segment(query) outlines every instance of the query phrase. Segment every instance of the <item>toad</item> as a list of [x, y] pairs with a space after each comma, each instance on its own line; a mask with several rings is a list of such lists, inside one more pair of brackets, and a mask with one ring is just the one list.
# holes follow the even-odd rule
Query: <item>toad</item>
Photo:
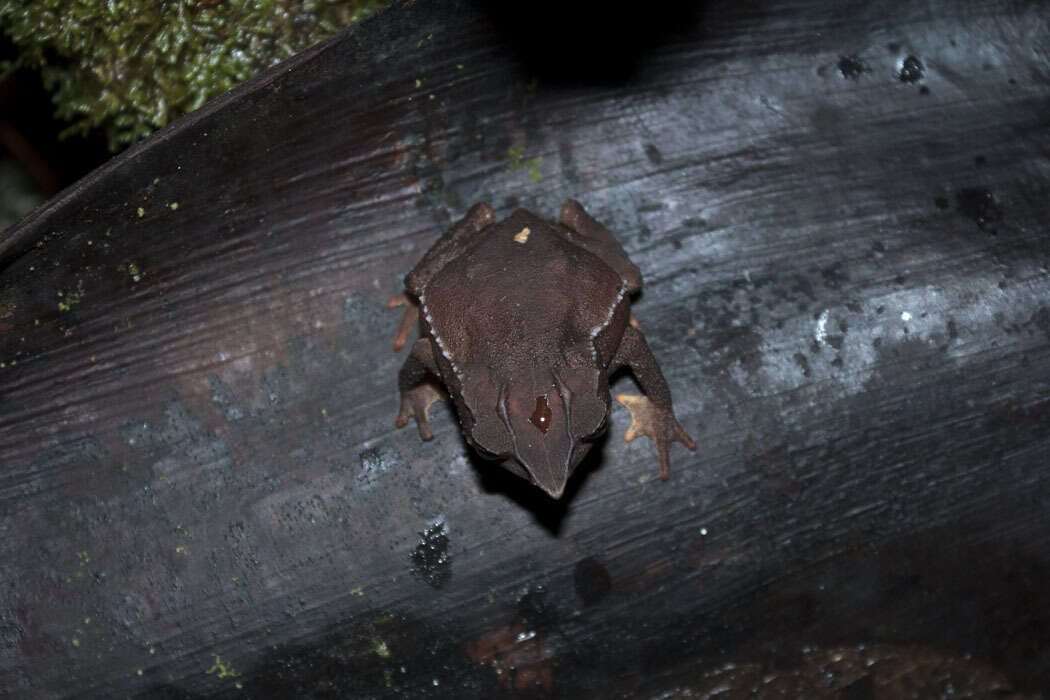
[[414, 418], [423, 441], [434, 437], [428, 423], [428, 408], [444, 395], [437, 382], [443, 384], [455, 405], [464, 437], [481, 455], [499, 461], [503, 467], [533, 483], [554, 499], [561, 497], [570, 476], [605, 427], [611, 408], [609, 377], [624, 365], [631, 370], [646, 396], [617, 395], [633, 416], [625, 440], [646, 434], [655, 442], [661, 479], [670, 476], [670, 443], [677, 441], [694, 451], [695, 443], [676, 420], [667, 382], [630, 312], [630, 296], [642, 287], [641, 274], [610, 231], [589, 215], [577, 201], [568, 200], [554, 223], [521, 208], [500, 222], [489, 204], [478, 203], [433, 245], [405, 278], [406, 291], [391, 300], [391, 306], [407, 306], [395, 339], [395, 351], [404, 346], [417, 319], [423, 330], [398, 374], [401, 404], [395, 425], [401, 427]]

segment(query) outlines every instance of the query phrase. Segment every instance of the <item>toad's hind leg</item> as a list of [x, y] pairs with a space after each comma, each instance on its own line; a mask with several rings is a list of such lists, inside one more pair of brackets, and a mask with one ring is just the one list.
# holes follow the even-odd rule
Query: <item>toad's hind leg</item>
[[495, 217], [492, 207], [485, 202], [474, 205], [462, 219], [456, 223], [427, 251], [419, 262], [406, 276], [404, 282], [407, 292], [401, 292], [389, 300], [388, 307], [392, 308], [404, 306], [406, 308], [394, 337], [393, 348], [397, 352], [404, 347], [420, 314], [418, 298], [429, 280], [443, 267], [462, 252], [472, 241], [474, 236], [493, 222]]
[[400, 351], [407, 342], [409, 336], [420, 314], [418, 302], [406, 293], [402, 292], [389, 299], [388, 308], [406, 307], [394, 337], [393, 346], [394, 351]]
[[424, 287], [447, 263], [461, 254], [465, 248], [471, 244], [473, 237], [495, 221], [495, 213], [489, 204], [482, 202], [474, 205], [462, 219], [456, 223], [431, 247], [420, 261], [405, 277], [405, 287], [409, 292], [417, 297], [421, 295]]
[[578, 235], [570, 237], [571, 241], [596, 255], [620, 275], [626, 286], [626, 294], [633, 294], [642, 287], [642, 279], [640, 271], [630, 260], [615, 236], [603, 225], [588, 214], [579, 202], [569, 199], [563, 205], [560, 212], [559, 222]]

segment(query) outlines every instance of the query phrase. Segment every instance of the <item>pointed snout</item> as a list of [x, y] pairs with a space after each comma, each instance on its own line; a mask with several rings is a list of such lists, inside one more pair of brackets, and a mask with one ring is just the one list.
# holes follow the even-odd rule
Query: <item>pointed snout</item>
[[554, 500], [558, 500], [564, 492], [565, 486], [565, 482], [564, 482], [557, 486], [541, 484], [537, 483], [538, 486]]
[[524, 455], [520, 453], [515, 454], [516, 459], [521, 463], [533, 482], [537, 486], [551, 497], [557, 499], [562, 496], [568, 479], [570, 467], [568, 455], [554, 454], [545, 450], [530, 450], [531, 454]]
[[[551, 430], [545, 433], [529, 423], [520, 427], [520, 432], [515, 434], [513, 443], [515, 459], [522, 465], [534, 483], [553, 498], [557, 499], [562, 495], [572, 467], [573, 443], [565, 430]], [[559, 421], [553, 421], [557, 426]]]
[[514, 458], [522, 467], [533, 483], [554, 499], [561, 498], [573, 466], [572, 459], [575, 447], [569, 428], [569, 421], [564, 400], [556, 390], [518, 395], [504, 396], [505, 400], [501, 402], [501, 416], [511, 435]]

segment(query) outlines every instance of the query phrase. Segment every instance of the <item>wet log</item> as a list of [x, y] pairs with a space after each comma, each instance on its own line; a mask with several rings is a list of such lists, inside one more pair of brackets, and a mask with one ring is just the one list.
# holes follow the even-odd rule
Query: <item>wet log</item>
[[[0, 263], [0, 686], [16, 697], [314, 697], [664, 696], [684, 689], [861, 697], [892, 696], [900, 684], [1033, 693], [1050, 686], [1050, 59], [1044, 9], [1026, 2], [718, 2], [654, 9], [649, 17], [566, 18], [553, 4], [494, 12], [462, 1], [403, 2], [241, 86], [103, 166], [2, 236]], [[682, 423], [699, 444], [695, 454], [674, 446], [670, 481], [659, 481], [651, 443], [621, 439], [630, 417], [617, 405], [609, 435], [557, 502], [472, 456], [448, 407], [432, 411], [433, 442], [394, 426], [398, 356], [389, 347], [399, 316], [384, 305], [423, 251], [474, 202], [489, 201], [501, 216], [520, 206], [553, 217], [564, 198], [575, 197], [618, 235], [647, 282], [633, 309], [668, 379]]]

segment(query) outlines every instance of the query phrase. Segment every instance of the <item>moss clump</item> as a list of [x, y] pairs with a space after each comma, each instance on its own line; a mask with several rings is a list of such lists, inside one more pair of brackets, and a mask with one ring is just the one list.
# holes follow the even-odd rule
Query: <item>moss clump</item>
[[540, 166], [543, 157], [539, 156], [528, 160], [524, 159], [524, 147], [516, 147], [508, 150], [508, 170], [513, 171], [521, 169], [525, 169], [528, 173], [531, 180], [539, 183], [542, 179], [542, 174], [540, 170]]
[[85, 132], [98, 128], [106, 130], [112, 150], [126, 146], [251, 76], [334, 33], [340, 27], [365, 17], [392, 0], [180, 0], [165, 2], [143, 0], [10, 0], [0, 3], [0, 25], [18, 47], [20, 56], [16, 64], [39, 70], [56, 103], [58, 116], [73, 123], [68, 132]]

